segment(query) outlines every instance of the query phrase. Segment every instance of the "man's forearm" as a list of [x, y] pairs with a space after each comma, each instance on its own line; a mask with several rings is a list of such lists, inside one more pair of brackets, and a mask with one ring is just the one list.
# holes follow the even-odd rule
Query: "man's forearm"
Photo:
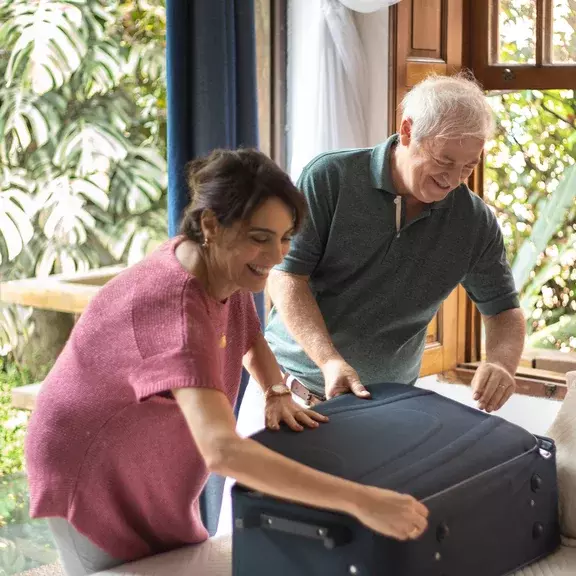
[[483, 317], [484, 321], [486, 334], [486, 358], [487, 362], [499, 364], [503, 366], [513, 376], [518, 368], [524, 346], [525, 336], [525, 319], [521, 309], [512, 309], [503, 312], [495, 316], [487, 317]]
[[268, 290], [281, 318], [296, 341], [317, 366], [321, 367], [331, 360], [342, 360], [332, 341], [317, 303], [308, 284], [308, 278], [274, 270], [270, 274], [268, 282]]

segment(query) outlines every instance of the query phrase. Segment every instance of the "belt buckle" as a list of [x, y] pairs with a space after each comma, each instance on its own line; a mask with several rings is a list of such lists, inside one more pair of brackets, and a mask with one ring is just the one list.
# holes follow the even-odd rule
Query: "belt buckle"
[[313, 399], [316, 403], [320, 403], [326, 400], [326, 398], [318, 396], [312, 392], [298, 380], [298, 379], [291, 375], [288, 375], [286, 379], [286, 383], [290, 390], [305, 402], [307, 406], [311, 406]]

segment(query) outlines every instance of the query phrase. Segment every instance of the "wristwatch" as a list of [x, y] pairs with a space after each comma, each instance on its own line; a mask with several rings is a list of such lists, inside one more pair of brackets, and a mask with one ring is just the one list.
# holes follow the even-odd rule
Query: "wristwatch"
[[273, 396], [282, 396], [291, 394], [291, 391], [287, 385], [284, 382], [271, 386], [265, 390], [265, 398], [266, 400]]

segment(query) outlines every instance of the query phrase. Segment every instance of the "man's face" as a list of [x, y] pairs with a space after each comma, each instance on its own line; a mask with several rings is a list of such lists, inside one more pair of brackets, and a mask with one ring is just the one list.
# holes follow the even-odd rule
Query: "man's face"
[[425, 203], [429, 203], [442, 200], [451, 191], [467, 180], [480, 160], [485, 141], [477, 138], [466, 137], [462, 138], [456, 137], [451, 139], [441, 138], [430, 138], [416, 144], [410, 136], [410, 126], [404, 126], [404, 120], [403, 125], [404, 132], [401, 132], [401, 144], [408, 147], [407, 162], [408, 172], [406, 182], [410, 192], [415, 198]]

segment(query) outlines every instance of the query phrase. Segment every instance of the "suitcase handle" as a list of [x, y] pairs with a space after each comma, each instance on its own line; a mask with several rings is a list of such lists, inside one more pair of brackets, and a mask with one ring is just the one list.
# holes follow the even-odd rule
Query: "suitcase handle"
[[345, 528], [336, 529], [325, 525], [313, 524], [266, 514], [260, 514], [260, 525], [263, 529], [281, 532], [286, 534], [290, 534], [321, 541], [328, 550], [344, 544], [351, 540], [350, 532]]

